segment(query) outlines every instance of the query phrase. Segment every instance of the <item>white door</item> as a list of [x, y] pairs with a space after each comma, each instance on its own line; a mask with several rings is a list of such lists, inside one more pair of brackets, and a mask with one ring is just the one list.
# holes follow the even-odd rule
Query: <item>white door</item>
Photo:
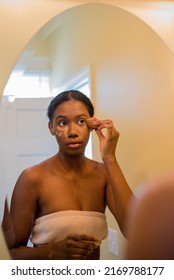
[[4, 198], [7, 193], [9, 202], [10, 200], [12, 191], [16, 181], [22, 170], [32, 165], [40, 162], [53, 155], [57, 152], [58, 148], [55, 138], [50, 133], [48, 127], [47, 108], [52, 98], [16, 99], [12, 104], [7, 99], [3, 98], [0, 105], [0, 166], [1, 170], [0, 183], [0, 192], [1, 216]]

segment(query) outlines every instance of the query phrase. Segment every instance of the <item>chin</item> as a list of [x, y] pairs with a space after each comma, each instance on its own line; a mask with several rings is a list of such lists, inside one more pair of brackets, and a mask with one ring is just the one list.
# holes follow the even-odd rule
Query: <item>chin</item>
[[74, 157], [72, 156], [76, 157], [80, 156], [84, 156], [85, 153], [84, 150], [71, 150], [73, 151], [69, 151], [65, 154], [68, 156]]
[[80, 153], [76, 152], [78, 153], [69, 153], [68, 156], [75, 157], [79, 157], [84, 156], [84, 152]]

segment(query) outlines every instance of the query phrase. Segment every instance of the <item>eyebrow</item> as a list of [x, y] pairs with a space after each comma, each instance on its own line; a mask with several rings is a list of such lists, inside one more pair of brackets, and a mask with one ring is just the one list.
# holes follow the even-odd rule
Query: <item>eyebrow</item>
[[54, 119], [56, 120], [60, 118], [64, 118], [64, 119], [68, 117], [64, 115], [59, 115]]
[[[56, 120], [61, 118], [62, 119], [68, 119], [68, 117], [64, 115], [59, 115], [54, 119]], [[83, 117], [88, 118], [90, 117], [85, 114], [80, 114], [79, 116], [78, 114], [75, 118]]]
[[85, 114], [81, 114], [76, 117], [76, 118], [83, 117], [88, 118], [90, 117]]

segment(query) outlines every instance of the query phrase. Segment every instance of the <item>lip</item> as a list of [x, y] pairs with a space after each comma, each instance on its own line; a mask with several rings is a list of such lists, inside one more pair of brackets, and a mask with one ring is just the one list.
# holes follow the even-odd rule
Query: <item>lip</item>
[[81, 142], [71, 142], [67, 144], [68, 146], [69, 147], [75, 149], [75, 148], [79, 148], [82, 144]]

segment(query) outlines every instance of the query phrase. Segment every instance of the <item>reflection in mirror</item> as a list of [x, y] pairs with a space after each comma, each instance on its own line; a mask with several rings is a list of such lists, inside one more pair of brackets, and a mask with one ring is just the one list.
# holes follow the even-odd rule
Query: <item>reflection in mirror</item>
[[13, 248], [15, 244], [15, 232], [12, 219], [10, 213], [9, 206], [6, 198], [5, 203], [3, 217], [2, 223], [2, 227], [4, 234], [5, 240], [8, 246], [8, 248]]
[[[50, 93], [51, 97], [76, 77], [76, 75], [90, 66], [90, 79], [91, 98], [95, 106], [96, 115], [101, 119], [109, 118], [113, 120], [121, 134], [121, 140], [117, 151], [119, 162], [124, 168], [124, 172], [133, 188], [144, 181], [156, 170], [160, 170], [167, 166], [165, 161], [159, 160], [159, 148], [162, 157], [165, 153], [163, 144], [171, 146], [167, 139], [162, 139], [162, 144], [157, 141], [161, 136], [161, 123], [166, 129], [165, 125], [173, 115], [173, 109], [171, 99], [171, 90], [173, 83], [169, 74], [169, 67], [173, 62], [173, 57], [162, 41], [147, 25], [131, 14], [120, 9], [108, 5], [98, 4], [90, 4], [69, 10], [55, 18], [44, 27], [32, 40], [22, 54], [14, 70], [17, 74], [25, 73], [24, 80], [32, 80], [39, 89], [46, 85], [44, 92]], [[6, 122], [3, 127], [4, 141], [3, 145], [4, 165], [4, 181], [2, 185], [8, 186], [9, 202], [14, 185], [21, 171], [26, 167], [42, 161], [57, 151], [57, 146], [47, 129], [46, 109], [50, 101], [50, 96], [41, 99], [35, 98], [28, 99], [24, 106], [24, 98], [15, 98], [15, 102], [9, 102], [6, 96], [3, 101], [6, 105], [2, 108], [3, 118]], [[105, 240], [101, 247], [101, 258], [106, 259], [119, 259], [123, 258], [121, 243], [118, 257], [109, 253]], [[123, 244], [124, 240], [118, 227], [108, 211], [107, 218], [110, 226], [119, 232], [119, 238]], [[100, 161], [100, 152], [98, 148], [98, 139], [94, 137], [93, 142], [93, 158]], [[14, 97], [11, 87], [8, 83], [6, 90]], [[24, 87], [23, 96], [28, 92]], [[158, 115], [158, 120], [153, 116]]]

